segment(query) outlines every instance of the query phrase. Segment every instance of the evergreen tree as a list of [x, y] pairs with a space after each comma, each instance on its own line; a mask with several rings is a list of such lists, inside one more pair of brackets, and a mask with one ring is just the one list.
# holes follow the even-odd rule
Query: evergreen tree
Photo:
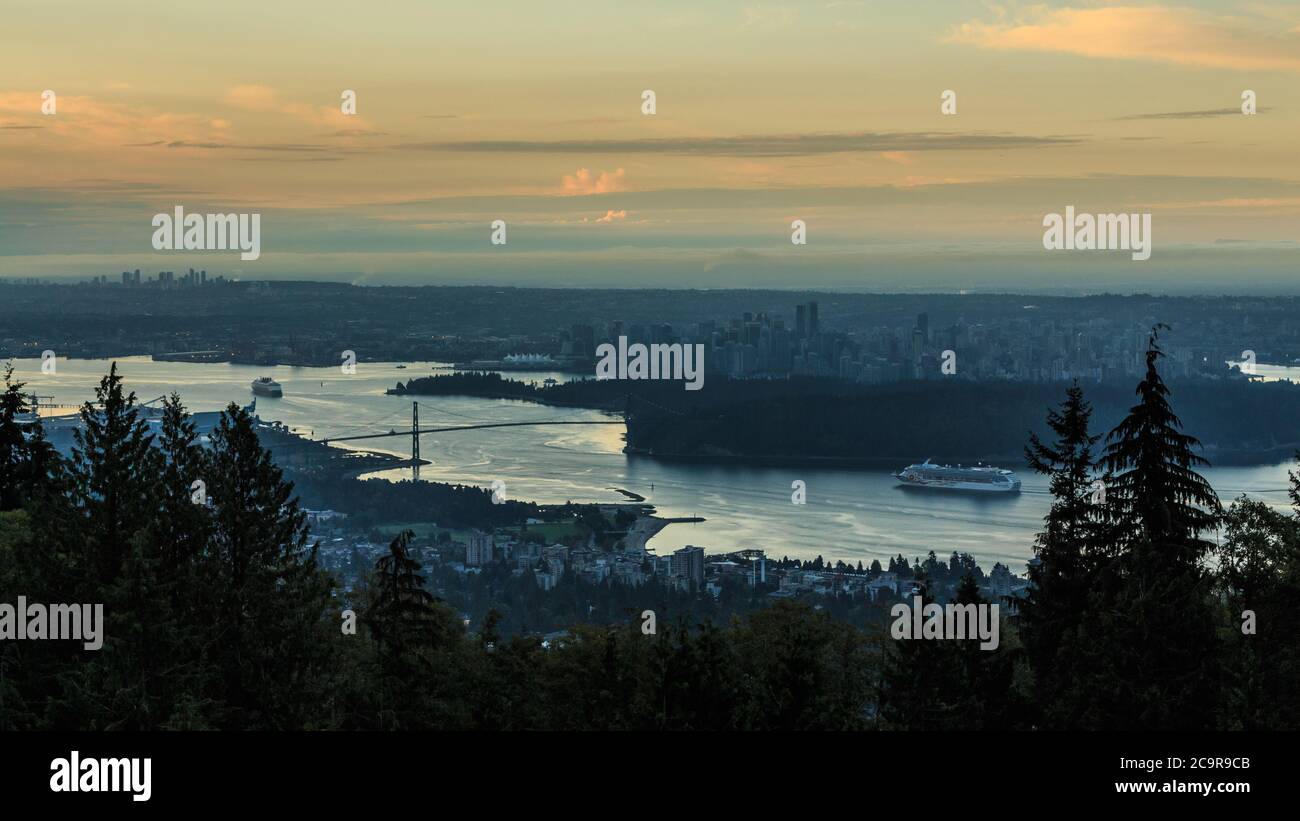
[[430, 694], [436, 688], [434, 678], [447, 672], [446, 666], [435, 666], [435, 654], [453, 649], [458, 639], [449, 614], [424, 587], [424, 578], [419, 574], [420, 564], [409, 556], [409, 545], [415, 534], [407, 529], [392, 540], [388, 553], [377, 560], [371, 588], [372, 597], [365, 610], [364, 620], [376, 645], [378, 674], [380, 681], [380, 725], [387, 729], [417, 728], [432, 720]]
[[1158, 566], [1185, 570], [1197, 567], [1213, 545], [1199, 536], [1215, 527], [1221, 510], [1218, 498], [1207, 480], [1194, 470], [1210, 463], [1193, 451], [1201, 445], [1196, 438], [1181, 431], [1182, 424], [1168, 402], [1169, 391], [1156, 367], [1164, 355], [1158, 344], [1159, 331], [1168, 327], [1161, 324], [1152, 329], [1146, 356], [1146, 374], [1136, 390], [1140, 400], [1107, 438], [1108, 442], [1103, 464], [1112, 477], [1106, 496], [1119, 521], [1113, 536], [1119, 541], [1119, 547], [1139, 552]]
[[[945, 640], [930, 640], [914, 635], [909, 638], [881, 638], [886, 642], [879, 686], [878, 701], [882, 728], [893, 730], [949, 730], [958, 728], [962, 722], [960, 698], [956, 676], [957, 672], [949, 642]], [[935, 601], [923, 581], [916, 585], [905, 601], [908, 609], [896, 617], [911, 620], [916, 596], [920, 595], [922, 611]]]
[[1300, 677], [1300, 548], [1300, 508], [1291, 517], [1273, 509], [1267, 503], [1243, 497], [1233, 503], [1225, 517], [1224, 539], [1218, 551], [1216, 586], [1222, 602], [1225, 677], [1222, 724], [1225, 729], [1300, 729], [1300, 693], [1294, 684]]
[[164, 403], [158, 447], [162, 460], [158, 500], [158, 515], [154, 520], [155, 537], [159, 543], [163, 574], [170, 576], [197, 570], [207, 561], [206, 551], [207, 541], [211, 529], [207, 500], [209, 483], [207, 454], [199, 444], [196, 426], [183, 407], [179, 395], [173, 393]]
[[[13, 381], [13, 366], [6, 363], [4, 377], [4, 391], [0, 396], [0, 511], [15, 510], [31, 502], [37, 495], [50, 490], [58, 465], [58, 457], [44, 437], [43, 427], [36, 413], [36, 405], [22, 391], [25, 383]], [[30, 421], [24, 418], [30, 415]]]
[[13, 368], [11, 364], [6, 364], [4, 380], [6, 389], [0, 397], [0, 511], [14, 510], [22, 506], [21, 474], [26, 468], [26, 439], [23, 428], [18, 419], [27, 413], [29, 406], [26, 397], [21, 391], [25, 383], [12, 381]]
[[214, 667], [207, 659], [205, 640], [217, 634], [211, 617], [217, 606], [215, 592], [207, 582], [215, 568], [206, 548], [212, 525], [206, 501], [206, 454], [197, 442], [197, 430], [176, 393], [164, 401], [161, 431], [155, 444], [161, 461], [156, 493], [156, 513], [132, 557], [132, 577], [139, 579], [133, 608], [137, 614], [135, 645], [145, 650], [138, 662], [144, 677], [152, 680], [158, 706], [149, 716], [150, 725], [179, 729], [202, 729], [212, 727], [209, 705], [201, 696], [214, 675]]
[[[1009, 623], [1004, 621], [998, 627], [999, 646], [992, 648], [985, 648], [980, 637], [968, 635], [962, 639], [950, 639], [955, 670], [953, 700], [956, 704], [955, 728], [965, 730], [1007, 730], [1019, 727], [1026, 701], [1014, 683], [1017, 650], [1012, 645], [1015, 637]], [[973, 576], [965, 575], [957, 587], [954, 603], [962, 607], [986, 607], [992, 604], [981, 595], [978, 584]]]
[[1029, 663], [1034, 672], [1037, 700], [1046, 726], [1066, 728], [1077, 726], [1078, 689], [1085, 676], [1079, 665], [1081, 634], [1087, 599], [1098, 569], [1112, 551], [1103, 531], [1102, 498], [1106, 480], [1093, 480], [1094, 459], [1092, 449], [1099, 437], [1088, 432], [1092, 410], [1076, 382], [1069, 390], [1059, 409], [1049, 409], [1047, 423], [1057, 438], [1049, 446], [1032, 432], [1024, 454], [1033, 471], [1049, 476], [1049, 488], [1054, 500], [1035, 543], [1035, 559], [1029, 565], [1030, 590], [1021, 605], [1020, 629]]
[[338, 634], [339, 616], [331, 601], [332, 582], [317, 566], [315, 545], [309, 546], [305, 515], [268, 451], [261, 447], [250, 414], [232, 403], [222, 415], [210, 438], [212, 451], [208, 463], [208, 497], [212, 504], [211, 576], [207, 581], [215, 595], [210, 646], [221, 670], [215, 694], [228, 712], [222, 724], [234, 728], [305, 727], [315, 699], [324, 697], [310, 688], [321, 681], [332, 634]]
[[47, 703], [47, 720], [51, 727], [63, 729], [146, 729], [154, 727], [165, 710], [159, 690], [163, 682], [160, 671], [166, 654], [155, 639], [169, 628], [153, 605], [160, 577], [146, 534], [155, 513], [160, 461], [134, 393], [125, 392], [115, 362], [96, 388], [96, 401], [83, 404], [68, 472], [68, 505], [52, 504], [41, 511], [42, 529], [37, 546], [44, 567], [36, 576], [58, 592], [58, 600], [101, 603], [105, 612], [103, 649], [62, 668], [49, 684], [57, 695]]
[[666, 625], [653, 637], [640, 639], [652, 643], [649, 663], [649, 716], [643, 725], [648, 729], [671, 730], [722, 730], [735, 728], [739, 695], [737, 672], [740, 663], [726, 634], [707, 619], [694, 633], [687, 624]]
[[151, 520], [156, 511], [154, 495], [159, 474], [159, 458], [152, 446], [153, 438], [140, 414], [134, 392], [124, 393], [121, 379], [114, 362], [96, 389], [97, 402], [86, 402], [80, 411], [81, 425], [75, 432], [71, 466], [73, 500], [80, 523], [88, 575], [103, 589], [118, 581], [122, 565], [131, 549], [131, 541]]
[[1169, 392], [1156, 367], [1163, 354], [1158, 344], [1159, 331], [1167, 326], [1158, 325], [1152, 330], [1146, 356], [1146, 375], [1136, 388], [1139, 400], [1109, 436], [1102, 467], [1114, 478], [1107, 485], [1107, 508], [1113, 525], [1108, 532], [1119, 552], [1101, 570], [1094, 584], [1089, 607], [1099, 620], [1094, 645], [1099, 676], [1089, 725], [1113, 728], [1203, 728], [1212, 723], [1218, 696], [1219, 660], [1214, 614], [1210, 601], [1210, 578], [1202, 563], [1212, 546], [1201, 534], [1215, 526], [1222, 509], [1210, 484], [1194, 470], [1208, 463], [1193, 451], [1200, 443], [1184, 432], [1168, 401]]

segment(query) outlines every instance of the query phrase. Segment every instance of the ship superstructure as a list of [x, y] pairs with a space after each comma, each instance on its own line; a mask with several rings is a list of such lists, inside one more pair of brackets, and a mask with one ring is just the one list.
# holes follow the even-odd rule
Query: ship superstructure
[[903, 485], [928, 488], [998, 492], [1020, 492], [1021, 482], [1012, 471], [982, 464], [973, 466], [933, 464], [928, 458], [924, 463], [910, 465], [894, 475]]

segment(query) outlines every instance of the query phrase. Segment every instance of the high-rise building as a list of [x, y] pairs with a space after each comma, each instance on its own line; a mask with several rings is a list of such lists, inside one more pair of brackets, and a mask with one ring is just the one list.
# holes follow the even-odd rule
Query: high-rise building
[[672, 553], [671, 574], [676, 577], [684, 578], [694, 585], [703, 587], [704, 579], [704, 548], [689, 545]]
[[479, 531], [475, 531], [470, 534], [466, 549], [466, 558], [465, 565], [470, 566], [479, 566], [489, 564], [493, 557], [493, 539], [491, 534]]

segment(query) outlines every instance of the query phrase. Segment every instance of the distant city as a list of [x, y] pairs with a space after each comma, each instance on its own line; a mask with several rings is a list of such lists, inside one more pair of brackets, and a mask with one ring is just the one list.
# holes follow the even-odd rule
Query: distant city
[[1033, 382], [1126, 380], [1140, 374], [1147, 331], [1156, 320], [1170, 323], [1165, 368], [1170, 378], [1229, 376], [1228, 363], [1252, 353], [1258, 363], [1284, 365], [1300, 361], [1300, 329], [1284, 319], [1300, 309], [1300, 298], [1109, 296], [1053, 298], [976, 294], [887, 295], [768, 291], [577, 291], [560, 289], [359, 287], [326, 283], [237, 282], [199, 270], [144, 275], [137, 269], [76, 284], [0, 281], [0, 294], [17, 309], [13, 325], [0, 340], [0, 357], [39, 357], [44, 349], [79, 359], [148, 354], [159, 360], [336, 366], [342, 350], [355, 350], [360, 361], [446, 361], [468, 369], [560, 371], [591, 375], [596, 347], [625, 335], [631, 343], [703, 343], [707, 372], [751, 380], [813, 375], [869, 384], [939, 378]]

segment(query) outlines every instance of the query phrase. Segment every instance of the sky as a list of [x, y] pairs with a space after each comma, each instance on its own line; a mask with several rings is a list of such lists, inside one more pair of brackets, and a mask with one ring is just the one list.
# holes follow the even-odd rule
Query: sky
[[[1107, 3], [879, 2], [875, 0], [784, 2], [453, 2], [397, 0], [374, 4], [231, 0], [204, 4], [84, 0], [60, 3], [8, 0], [0, 29], [0, 277], [71, 278], [197, 268], [243, 279], [326, 279], [371, 284], [473, 284], [624, 287], [767, 287], [930, 291], [1299, 293], [1300, 3]], [[180, 206], [188, 213], [260, 213], [262, 254], [250, 262], [229, 251], [159, 252], [152, 247], [153, 216]], [[1080, 213], [1152, 213], [1153, 254], [1144, 262], [1123, 251], [1050, 251], [1043, 248], [1043, 217], [1072, 205]], [[505, 245], [490, 243], [492, 221], [508, 225]], [[807, 244], [791, 243], [793, 220], [805, 223]], [[1255, 92], [1256, 115], [1241, 113], [1246, 90]], [[955, 92], [956, 114], [941, 111], [943, 92]], [[645, 90], [655, 92], [655, 113], [642, 113]], [[356, 114], [341, 110], [347, 90], [355, 92]], [[44, 91], [54, 91], [55, 113], [42, 112]]]

